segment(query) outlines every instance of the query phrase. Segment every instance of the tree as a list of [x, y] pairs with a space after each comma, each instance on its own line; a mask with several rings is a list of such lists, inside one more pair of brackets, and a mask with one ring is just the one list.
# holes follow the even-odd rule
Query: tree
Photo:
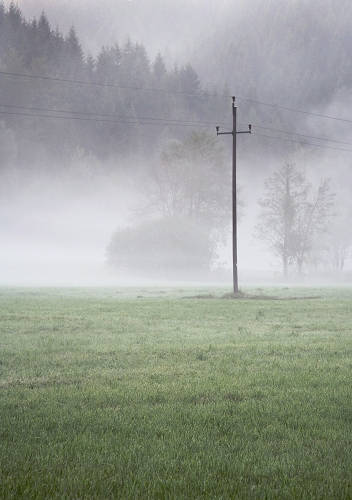
[[143, 44], [137, 43], [133, 44], [129, 37], [123, 46], [122, 46], [120, 54], [120, 84], [124, 85], [133, 86], [131, 85], [142, 87], [147, 86], [150, 78], [150, 63], [147, 51]]
[[161, 85], [167, 74], [167, 71], [165, 62], [160, 52], [159, 52], [156, 57], [153, 64], [152, 65], [152, 73], [154, 80], [157, 85]]
[[182, 217], [206, 228], [219, 236], [223, 236], [231, 220], [231, 172], [224, 160], [223, 149], [215, 136], [207, 132], [193, 132], [182, 142], [174, 141], [168, 144], [161, 154], [160, 161], [152, 164], [147, 174], [141, 181], [139, 188], [145, 200], [133, 211], [138, 218], [143, 219], [156, 215]]
[[16, 187], [18, 174], [15, 167], [17, 154], [17, 145], [14, 132], [9, 128], [6, 127], [5, 123], [1, 119], [0, 124], [0, 142], [1, 146], [0, 151], [0, 204], [8, 196], [12, 194], [12, 190]]
[[350, 257], [350, 252], [352, 244], [352, 216], [351, 211], [345, 219], [341, 218], [338, 224], [333, 226], [334, 227], [331, 233], [330, 244], [331, 263], [334, 271], [343, 271], [344, 269], [346, 258]]
[[19, 30], [22, 25], [24, 22], [24, 18], [22, 13], [19, 7], [12, 1], [8, 9], [8, 17], [12, 26], [15, 30]]
[[337, 272], [343, 272], [346, 260], [351, 255], [352, 239], [352, 210], [350, 206], [347, 210], [343, 208], [341, 209], [334, 220], [334, 223], [329, 232], [324, 238], [320, 245], [320, 251], [316, 252], [315, 259], [316, 267], [320, 264], [322, 264], [323, 268]]
[[65, 57], [64, 62], [64, 74], [70, 77], [76, 77], [81, 75], [83, 71], [84, 63], [84, 56], [82, 48], [78, 37], [75, 29], [72, 24], [64, 41], [64, 53]]
[[316, 235], [328, 232], [328, 224], [335, 195], [330, 192], [329, 180], [322, 180], [317, 189], [313, 192], [312, 187], [307, 181], [304, 173], [297, 168], [294, 163], [287, 162], [282, 166], [265, 182], [265, 196], [258, 201], [261, 208], [256, 229], [256, 234], [258, 238], [266, 243], [276, 256], [282, 261], [283, 277], [287, 278], [290, 271], [296, 271], [299, 276], [303, 276], [303, 270], [314, 247], [314, 240]]
[[96, 75], [98, 83], [106, 83], [113, 84], [118, 81], [120, 60], [121, 60], [121, 51], [117, 42], [114, 47], [111, 48], [103, 46], [97, 58], [96, 65]]
[[107, 263], [116, 269], [151, 273], [168, 273], [173, 272], [182, 273], [195, 271], [199, 272], [209, 269], [217, 256], [215, 244], [204, 230], [191, 222], [177, 217], [166, 216], [156, 220], [145, 221], [134, 227], [119, 228], [115, 231], [107, 248]]
[[2, 171], [9, 167], [13, 166], [15, 162], [17, 154], [17, 146], [14, 133], [11, 129], [6, 127], [4, 121], [0, 121], [0, 144], [2, 145], [0, 149], [0, 166], [1, 166], [0, 170]]

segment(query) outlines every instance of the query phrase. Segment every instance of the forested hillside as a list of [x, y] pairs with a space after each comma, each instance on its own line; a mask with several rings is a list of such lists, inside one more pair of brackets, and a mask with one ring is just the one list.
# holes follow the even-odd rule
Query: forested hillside
[[[260, 105], [256, 100], [309, 111], [325, 112], [328, 106], [338, 101], [340, 106], [348, 101], [352, 84], [351, 37], [352, 6], [346, 0], [313, 2], [309, 0], [287, 2], [251, 0], [245, 8], [228, 1], [211, 11], [215, 21], [212, 28], [194, 39], [180, 40], [180, 48], [196, 47], [188, 52], [190, 60], [180, 64], [167, 65], [161, 52], [151, 60], [145, 45], [132, 39], [118, 40], [111, 46], [103, 46], [95, 57], [85, 52], [73, 24], [66, 34], [52, 26], [44, 11], [38, 18], [26, 19], [18, 6], [0, 4], [0, 87], [1, 135], [7, 138], [7, 156], [19, 164], [41, 163], [49, 160], [68, 161], [79, 151], [86, 156], [92, 156], [104, 162], [120, 162], [132, 157], [151, 158], [167, 139], [185, 137], [190, 129], [213, 129], [216, 124], [231, 126], [230, 97], [212, 97], [218, 94], [237, 95], [239, 123], [309, 135], [312, 129], [305, 115]], [[243, 157], [259, 155], [280, 156], [291, 145], [252, 136], [250, 143], [244, 137], [239, 146]], [[315, 133], [334, 139], [339, 133], [336, 123], [317, 123]], [[209, 28], [209, 23], [201, 16], [199, 21]]]
[[246, 97], [250, 85], [255, 87], [260, 97], [282, 105], [309, 108], [324, 108], [334, 97], [341, 88], [352, 88], [352, 38], [351, 34], [352, 12], [352, 3], [347, 0], [298, 0], [286, 2], [279, 0], [249, 0], [245, 9], [239, 9], [235, 2], [228, 3], [221, 23], [214, 24], [212, 31], [196, 41], [195, 45], [194, 58], [197, 62], [197, 69], [204, 80], [213, 84], [224, 82], [234, 88], [237, 94]]
[[[212, 0], [101, 0], [69, 0], [17, 0], [16, 2], [27, 18], [31, 19], [40, 14], [43, 9], [54, 26], [58, 25], [63, 32], [67, 33], [73, 21], [80, 38], [85, 53], [92, 53], [95, 58], [103, 45], [114, 45], [117, 40], [123, 41], [128, 37], [139, 42], [143, 41], [152, 60], [159, 51], [164, 55], [168, 64], [172, 65], [176, 59], [181, 63], [182, 54], [187, 44], [192, 43], [197, 33], [207, 33], [209, 29], [222, 15], [222, 6], [231, 0], [223, 0], [219, 2]], [[247, 0], [235, 0], [237, 6]], [[5, 4], [9, 4], [11, 0], [6, 0]], [[184, 60], [189, 60], [187, 54]]]
[[[66, 239], [68, 248], [76, 238], [80, 247], [98, 245], [99, 259], [116, 224], [141, 224], [139, 234], [151, 234], [148, 219], [178, 217], [185, 225], [182, 243], [189, 242], [187, 224], [194, 224], [211, 245], [226, 241], [231, 217], [231, 141], [229, 136], [216, 137], [215, 126], [228, 133], [232, 130], [231, 95], [237, 96], [237, 131], [244, 131], [252, 123], [252, 135], [241, 135], [238, 141], [239, 202], [248, 240], [253, 227], [258, 197], [268, 176], [283, 164], [296, 165], [307, 176], [305, 186], [317, 187], [331, 176], [331, 192], [341, 207], [341, 234], [345, 234], [345, 219], [350, 221], [349, 209], [351, 169], [352, 38], [351, 34], [352, 4], [344, 0], [330, 1], [297, 0], [290, 2], [272, 0], [224, 1], [214, 4], [207, 0], [202, 10], [200, 0], [189, 6], [183, 1], [172, 29], [171, 13], [177, 11], [176, 2], [169, 11], [162, 2], [137, 0], [130, 5], [116, 1], [116, 16], [122, 7], [128, 19], [142, 6], [131, 37], [117, 31], [111, 43], [111, 26], [105, 43], [92, 56], [87, 49], [88, 22], [82, 36], [73, 23], [65, 32], [40, 9], [37, 17], [27, 18], [16, 3], [0, 4], [0, 223], [15, 242], [27, 231], [29, 239], [48, 241], [56, 248], [58, 240]], [[179, 40], [178, 59], [164, 53], [163, 33], [170, 32], [165, 38], [175, 44], [175, 26], [182, 26], [182, 13], [189, 14]], [[149, 20], [148, 31], [155, 31], [152, 51], [142, 40], [138, 25]], [[254, 246], [240, 237], [243, 256]], [[112, 12], [112, 4], [107, 0], [99, 7], [101, 11], [107, 5], [106, 20]], [[199, 20], [193, 34], [190, 29], [198, 7]], [[160, 51], [156, 52], [158, 26], [162, 26], [160, 33]], [[327, 248], [331, 244], [319, 241], [315, 246]], [[216, 253], [209, 252], [209, 265]], [[349, 247], [352, 236], [343, 248]]]
[[221, 122], [226, 100], [207, 97], [196, 72], [190, 63], [168, 70], [160, 53], [151, 62], [146, 48], [143, 44], [128, 39], [120, 45], [117, 41], [112, 47], [102, 47], [96, 58], [84, 53], [73, 25], [65, 36], [58, 28], [53, 28], [43, 11], [38, 19], [26, 20], [18, 7], [12, 2], [7, 9], [0, 3], [0, 89], [1, 133], [7, 144], [6, 152], [7, 160], [21, 164], [38, 164], [53, 160], [58, 163], [70, 160], [76, 153], [78, 148], [85, 155], [91, 155], [104, 162], [115, 162], [137, 157], [150, 158], [163, 140], [171, 137], [180, 138], [184, 136], [185, 129], [215, 123], [216, 115]]

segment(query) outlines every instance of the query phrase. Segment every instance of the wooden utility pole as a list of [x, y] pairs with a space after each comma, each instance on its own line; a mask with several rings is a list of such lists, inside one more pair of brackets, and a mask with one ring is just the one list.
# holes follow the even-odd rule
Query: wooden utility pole
[[233, 138], [233, 147], [232, 170], [232, 214], [233, 236], [233, 290], [235, 294], [239, 292], [238, 285], [237, 255], [237, 196], [236, 163], [236, 140], [237, 134], [251, 133], [251, 126], [249, 123], [247, 131], [237, 131], [236, 116], [235, 95], [232, 98], [233, 130], [230, 132], [219, 132], [219, 126], [216, 127], [217, 135], [221, 135], [232, 134]]

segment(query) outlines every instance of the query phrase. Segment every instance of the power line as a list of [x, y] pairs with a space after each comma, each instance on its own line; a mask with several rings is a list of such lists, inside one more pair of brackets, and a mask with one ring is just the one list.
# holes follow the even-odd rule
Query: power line
[[256, 127], [257, 128], [276, 132], [291, 135], [293, 135], [310, 139], [320, 140], [322, 141], [331, 142], [339, 144], [352, 146], [352, 143], [350, 143], [334, 140], [319, 137], [306, 135], [293, 132], [289, 132], [276, 129], [274, 129], [257, 125], [252, 125], [252, 127]]
[[[66, 119], [84, 121], [95, 121], [115, 123], [126, 123], [143, 125], [180, 126], [198, 126], [203, 128], [205, 126], [212, 126], [215, 124], [208, 122], [201, 122], [186, 120], [156, 118], [152, 117], [135, 117], [98, 113], [93, 113], [77, 111], [71, 111], [42, 108], [20, 106], [0, 105], [1, 107], [56, 113], [74, 114], [97, 117], [112, 118], [117, 118], [117, 120], [107, 120], [103, 119], [61, 116], [43, 115], [27, 113], [20, 113], [0, 111], [1, 114], [49, 118]], [[56, 78], [30, 75], [0, 71], [0, 74], [23, 77], [80, 84], [94, 85], [98, 86], [122, 88], [136, 90], [144, 90], [152, 92], [158, 92], [198, 96], [221, 97], [229, 97], [229, 96], [210, 94], [200, 94], [158, 89], [117, 85]], [[244, 101], [305, 114], [350, 123], [352, 123], [352, 120], [350, 120], [304, 111], [263, 102], [239, 97], [238, 99]], [[290, 132], [270, 128], [257, 125], [253, 125], [258, 128], [305, 138], [352, 146], [350, 143]], [[306, 143], [309, 145], [344, 151], [350, 151], [344, 149]], [[300, 141], [297, 141], [275, 137], [262, 135], [262, 136], [274, 139], [300, 143]], [[262, 134], [254, 134], [259, 136]]]
[[239, 100], [240, 100], [253, 103], [262, 105], [293, 112], [314, 116], [322, 118], [335, 120], [348, 123], [352, 123], [352, 120], [345, 119], [321, 114], [296, 109], [287, 107], [285, 107], [275, 104], [267, 103], [259, 101], [237, 97], [235, 97]]
[[[149, 122], [132, 121], [120, 120], [113, 120], [93, 118], [89, 118], [66, 116], [61, 116], [47, 115], [28, 113], [24, 113], [5, 111], [0, 110], [0, 114], [3, 114], [15, 116], [34, 117], [67, 120], [71, 120], [96, 122], [117, 123], [145, 125], [173, 126], [190, 127], [195, 127], [195, 123], [192, 122], [188, 123], [171, 123]], [[199, 127], [203, 128], [207, 128], [215, 126], [212, 124], [210, 125], [199, 125]]]
[[[79, 111], [72, 111], [53, 109], [33, 107], [10, 105], [0, 104], [0, 107], [19, 109], [27, 110], [32, 111], [39, 111], [60, 113], [71, 114], [85, 115], [118, 118], [122, 119], [155, 120], [155, 121], [172, 122], [190, 124], [200, 124], [205, 125], [214, 126], [214, 122], [206, 122], [190, 120], [169, 119], [149, 117], [144, 117], [117, 115], [111, 114], [95, 113]], [[41, 114], [36, 116], [42, 116]], [[14, 112], [10, 114], [15, 114]], [[0, 109], [0, 113], [2, 112]]]
[[226, 98], [230, 96], [211, 94], [203, 94], [171, 90], [159, 89], [155, 89], [143, 87], [129, 86], [120, 85], [94, 82], [90, 82], [78, 80], [65, 79], [59, 78], [30, 75], [0, 71], [0, 74], [21, 77], [54, 81], [69, 83], [82, 84], [86, 85], [106, 87], [123, 89], [145, 91], [166, 93], [167, 94], [177, 94], [193, 96], [204, 97], [226, 97]]
[[[253, 132], [253, 128], [259, 128], [259, 129], [272, 131], [280, 133], [285, 134], [296, 136], [308, 139], [312, 139], [329, 142], [335, 143], [343, 145], [347, 145], [352, 146], [352, 143], [345, 142], [319, 137], [302, 134], [301, 134], [294, 132], [290, 132], [282, 130], [275, 129], [268, 127], [261, 126], [254, 124], [252, 124], [252, 133], [254, 133], [254, 135], [262, 135], [260, 134], [256, 134]], [[291, 140], [277, 137], [277, 139], [280, 139], [289, 141]], [[243, 123], [238, 123], [238, 125], [244, 125], [248, 125]], [[297, 142], [302, 143], [299, 141], [291, 141], [293, 142]], [[272, 136], [268, 136], [266, 137], [270, 137]], [[327, 147], [329, 146], [325, 146], [323, 147]]]
[[[143, 125], [178, 126], [192, 127], [196, 125], [203, 128], [207, 128], [214, 125], [213, 123], [171, 119], [167, 119], [148, 117], [138, 117], [124, 116], [76, 111], [56, 110], [52, 109], [31, 107], [7, 105], [0, 104], [1, 107], [38, 111], [72, 114], [86, 115], [96, 117], [107, 117], [118, 118], [115, 120], [108, 120], [104, 119], [63, 116], [48, 115], [29, 113], [23, 113], [0, 110], [0, 114], [43, 118], [60, 119], [114, 123], [136, 124]], [[352, 143], [350, 143], [312, 136], [265, 127], [257, 125], [252, 125], [252, 127], [305, 138], [318, 140], [352, 146]], [[301, 141], [294, 141], [294, 140], [262, 135], [253, 132], [254, 135], [292, 142], [301, 143]], [[344, 149], [314, 144], [305, 143], [308, 145], [344, 151], [350, 151]], [[154, 120], [152, 122], [145, 120]], [[144, 120], [141, 122], [138, 120]]]
[[[214, 126], [213, 122], [206, 122], [190, 120], [169, 119], [149, 117], [143, 117], [96, 113], [80, 111], [72, 111], [53, 109], [21, 106], [0, 104], [0, 107], [29, 110], [30, 111], [39, 111], [82, 115], [108, 117], [121, 119], [144, 120], [149, 120], [165, 122], [171, 122], [170, 125], [177, 123], [204, 125]], [[265, 130], [268, 130], [280, 133], [318, 140], [352, 146], [352, 143], [350, 143], [313, 136], [280, 130], [257, 125], [251, 125], [254, 127]], [[47, 117], [45, 115], [34, 115], [37, 116]], [[28, 114], [24, 114], [20, 116], [25, 116]]]
[[254, 135], [266, 138], [296, 143], [301, 144], [303, 144], [307, 146], [318, 147], [322, 148], [329, 149], [346, 152], [351, 152], [352, 154], [352, 150], [348, 149], [336, 148], [331, 146], [327, 146], [303, 142], [301, 141], [297, 141], [292, 139], [288, 139], [277, 137], [270, 136], [262, 134], [259, 134], [252, 131], [252, 135]]
[[[233, 96], [221, 94], [223, 95], [203, 93], [196, 93], [172, 90], [159, 89], [155, 89], [144, 87], [130, 86], [93, 82], [89, 82], [81, 80], [75, 80], [51, 77], [40, 76], [0, 71], [0, 74], [25, 78], [40, 79], [45, 80], [88, 85], [124, 89], [153, 92], [159, 92], [169, 94], [175, 94], [192, 96], [203, 97], [228, 98]], [[254, 100], [241, 97], [236, 97], [238, 100], [271, 107], [288, 111], [317, 117], [339, 121], [347, 123], [352, 123], [352, 120], [316, 113], [278, 105], [278, 104], [267, 103], [262, 101]]]

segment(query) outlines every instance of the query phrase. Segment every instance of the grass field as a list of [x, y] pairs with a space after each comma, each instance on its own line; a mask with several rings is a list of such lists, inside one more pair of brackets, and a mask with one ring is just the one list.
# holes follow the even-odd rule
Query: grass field
[[221, 288], [176, 289], [13, 289], [0, 289], [0, 499], [189, 499], [274, 498], [349, 499], [352, 494], [352, 288], [272, 288], [245, 290], [248, 296], [234, 300]]

